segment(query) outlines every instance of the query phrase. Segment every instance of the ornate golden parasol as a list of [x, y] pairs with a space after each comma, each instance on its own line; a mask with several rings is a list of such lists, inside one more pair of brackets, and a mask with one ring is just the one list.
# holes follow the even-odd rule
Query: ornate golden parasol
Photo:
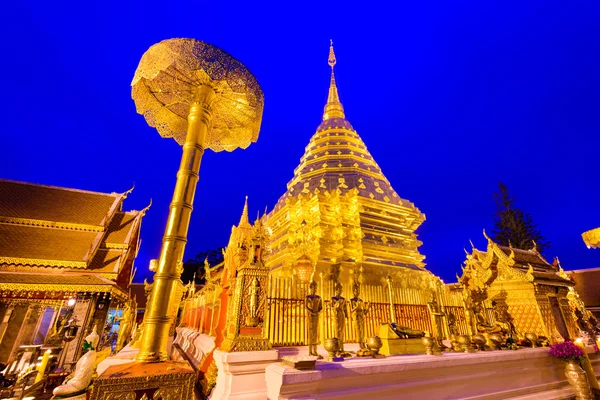
[[245, 148], [257, 140], [261, 123], [264, 101], [262, 90], [253, 75], [246, 69], [244, 65], [220, 49], [195, 39], [169, 39], [154, 45], [147, 50], [142, 57], [132, 82], [132, 97], [136, 104], [136, 112], [143, 115], [149, 125], [156, 128], [162, 137], [173, 138], [180, 144], [184, 144], [188, 126], [187, 119], [199, 87], [208, 86], [212, 88], [216, 95], [211, 104], [212, 112], [211, 125], [203, 146], [217, 152], [224, 150], [232, 151], [239, 147]]
[[143, 55], [132, 82], [132, 97], [136, 104], [137, 112], [143, 115], [150, 126], [155, 127], [163, 137], [173, 138], [184, 147], [159, 260], [154, 277], [153, 289], [149, 297], [138, 361], [164, 361], [168, 357], [166, 352], [169, 332], [182, 292], [180, 278], [184, 251], [202, 155], [206, 147], [216, 151], [231, 151], [239, 147], [245, 148], [257, 140], [261, 122], [264, 101], [262, 91], [256, 80], [240, 62], [218, 48], [194, 39], [169, 39], [154, 45]]
[[581, 235], [585, 243], [588, 248], [600, 248], [600, 228], [596, 228], [585, 232]]

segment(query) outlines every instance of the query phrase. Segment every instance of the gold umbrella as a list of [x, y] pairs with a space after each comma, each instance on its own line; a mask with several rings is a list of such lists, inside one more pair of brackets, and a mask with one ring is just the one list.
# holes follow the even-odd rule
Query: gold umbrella
[[143, 115], [150, 126], [155, 127], [163, 137], [172, 138], [184, 146], [159, 260], [154, 277], [153, 289], [149, 297], [137, 362], [166, 361], [169, 331], [183, 292], [181, 281], [182, 263], [201, 160], [205, 147], [217, 151], [231, 151], [239, 147], [245, 148], [257, 140], [261, 123], [264, 99], [262, 91], [255, 78], [241, 63], [223, 51], [206, 43], [193, 39], [170, 39], [151, 46], [142, 57], [132, 82], [132, 97], [136, 104], [136, 111]]
[[204, 146], [216, 152], [224, 150], [232, 151], [239, 147], [246, 148], [258, 139], [264, 104], [263, 93], [257, 81], [244, 65], [222, 50], [196, 39], [169, 39], [154, 45], [147, 50], [142, 57], [132, 82], [132, 97], [136, 104], [136, 111], [144, 116], [149, 125], [156, 128], [162, 137], [173, 138], [180, 144], [184, 144], [188, 125], [187, 118], [198, 87], [208, 85], [214, 89], [216, 96], [211, 105], [212, 111], [212, 121]]

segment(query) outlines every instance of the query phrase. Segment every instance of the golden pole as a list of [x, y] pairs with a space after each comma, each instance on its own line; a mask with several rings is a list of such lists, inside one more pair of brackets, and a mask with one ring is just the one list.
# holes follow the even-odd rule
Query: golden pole
[[390, 315], [391, 321], [389, 322], [397, 322], [396, 320], [396, 316], [394, 306], [393, 296], [392, 283], [392, 277], [388, 274], [387, 279], [389, 296], [390, 306]]
[[215, 96], [215, 92], [211, 87], [203, 85], [198, 87], [195, 96], [195, 101], [191, 104], [188, 116], [188, 127], [183, 152], [164, 236], [157, 270], [154, 276], [153, 292], [149, 306], [139, 352], [136, 361], [141, 362], [150, 362], [165, 361], [167, 357], [167, 345], [169, 334], [169, 329], [173, 319], [171, 314], [170, 305], [180, 300], [175, 298], [182, 270], [182, 263], [193, 204], [202, 156], [204, 152], [204, 142], [211, 116], [210, 105]]

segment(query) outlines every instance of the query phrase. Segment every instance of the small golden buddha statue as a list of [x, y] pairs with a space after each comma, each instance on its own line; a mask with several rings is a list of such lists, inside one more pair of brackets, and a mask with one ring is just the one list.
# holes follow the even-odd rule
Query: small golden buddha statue
[[307, 343], [309, 347], [309, 355], [316, 356], [320, 359], [324, 358], [318, 354], [317, 349], [319, 342], [319, 314], [323, 309], [321, 297], [316, 294], [317, 286], [316, 282], [312, 280], [309, 285], [308, 294], [305, 299], [305, 306], [308, 312], [308, 338]]
[[350, 301], [351, 312], [354, 317], [357, 341], [362, 351], [368, 350], [366, 343], [366, 324], [365, 317], [368, 313], [370, 308], [370, 304], [363, 301], [360, 297], [360, 285], [357, 281], [353, 285], [353, 297]]
[[335, 296], [331, 298], [331, 302], [333, 325], [332, 323], [334, 337], [338, 338], [339, 344], [339, 353], [341, 357], [346, 357], [350, 355], [344, 352], [345, 328], [346, 318], [348, 318], [348, 307], [346, 299], [342, 295], [343, 286], [337, 281], [335, 285]]

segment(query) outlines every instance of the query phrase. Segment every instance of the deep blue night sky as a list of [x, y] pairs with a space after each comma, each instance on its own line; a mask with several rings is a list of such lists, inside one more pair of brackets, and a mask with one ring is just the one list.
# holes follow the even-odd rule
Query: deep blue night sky
[[150, 258], [157, 258], [181, 150], [174, 141], [163, 139], [135, 111], [129, 86], [140, 57], [150, 45], [171, 37], [193, 37], [219, 46], [249, 66], [265, 91], [265, 110], [260, 138], [248, 150], [204, 155], [186, 257], [203, 250], [226, 245], [232, 224], [238, 222], [245, 195], [249, 195], [252, 214], [276, 203], [320, 121], [329, 83], [328, 42], [333, 37], [337, 58], [336, 77], [346, 114], [399, 195], [415, 203], [428, 218], [418, 231], [429, 270], [452, 282], [471, 240], [483, 248], [482, 228], [492, 229], [493, 194], [500, 179], [508, 185], [520, 207], [529, 212], [552, 245], [547, 256], [558, 255], [567, 270], [600, 266], [600, 252], [586, 249], [580, 234], [600, 225], [599, 177], [600, 115], [600, 1], [571, 2], [523, 1], [401, 2], [375, 8], [374, 3], [323, 2], [279, 3], [258, 7], [257, 3], [148, 1], [144, 2], [11, 2], [3, 7], [0, 76], [2, 85], [0, 177], [105, 192], [124, 191], [136, 184], [124, 207], [139, 210], [154, 200], [142, 226], [142, 246], [136, 263], [142, 279]]

